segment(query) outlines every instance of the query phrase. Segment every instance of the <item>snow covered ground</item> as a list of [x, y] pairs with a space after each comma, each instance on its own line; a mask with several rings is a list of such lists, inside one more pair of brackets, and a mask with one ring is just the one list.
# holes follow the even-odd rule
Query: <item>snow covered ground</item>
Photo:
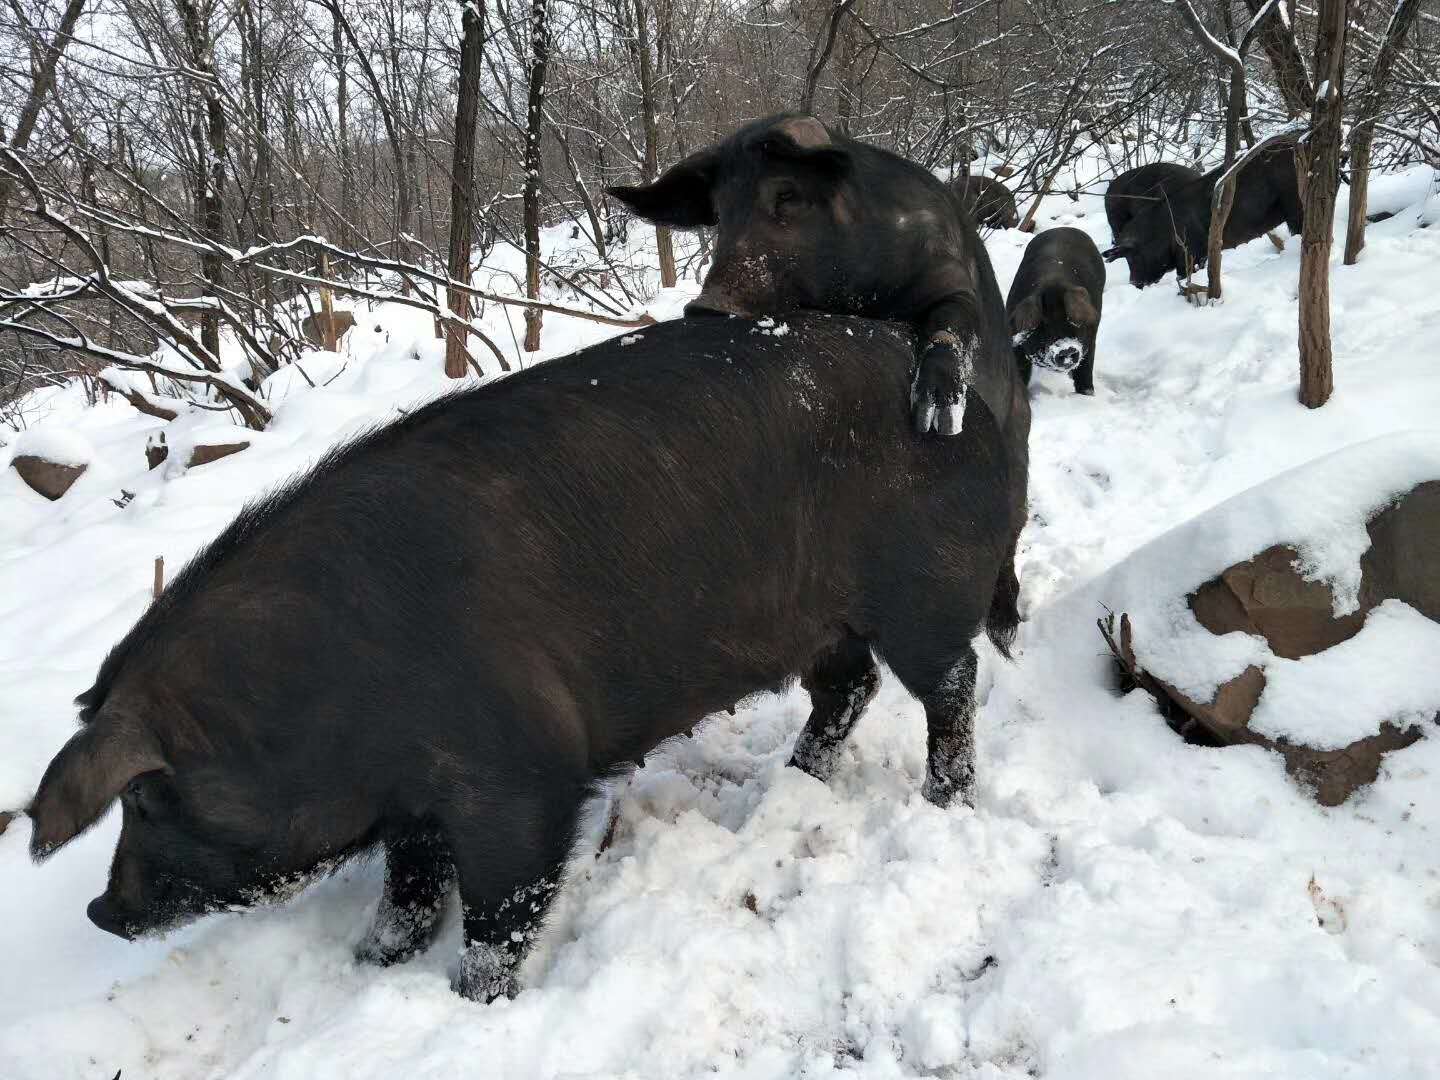
[[[37, 869], [28, 861], [24, 818], [0, 838], [0, 1080], [234, 1077], [736, 1078], [911, 1077], [1098, 1080], [1434, 1077], [1440, 1050], [1440, 739], [1391, 754], [1377, 784], [1336, 810], [1318, 808], [1264, 750], [1188, 747], [1170, 732], [1145, 694], [1116, 697], [1095, 623], [1111, 569], [1151, 540], [1262, 481], [1331, 452], [1394, 432], [1427, 428], [1440, 446], [1440, 227], [1428, 171], [1375, 180], [1371, 208], [1403, 211], [1375, 226], [1359, 266], [1333, 270], [1336, 398], [1316, 413], [1295, 402], [1297, 239], [1278, 254], [1263, 240], [1226, 255], [1227, 301], [1217, 309], [1190, 308], [1165, 284], [1137, 293], [1118, 263], [1107, 288], [1093, 399], [1073, 396], [1066, 377], [1038, 371], [1033, 387], [1032, 518], [1021, 553], [1026, 621], [1013, 666], [984, 655], [978, 810], [938, 811], [920, 798], [925, 738], [921, 710], [888, 678], [829, 786], [782, 766], [808, 707], [803, 691], [759, 698], [659, 750], [616, 796], [621, 824], [605, 853], [582, 852], [517, 999], [477, 1007], [447, 989], [460, 933], [453, 911], [439, 946], [413, 963], [379, 972], [350, 959], [378, 896], [379, 866], [355, 865], [283, 907], [211, 918], [162, 941], [127, 944], [90, 926], [84, 905], [102, 889], [119, 814]], [[46, 503], [0, 467], [0, 808], [22, 805], [75, 720], [71, 700], [147, 602], [156, 555], [172, 573], [252, 496], [315, 459], [332, 442], [446, 388], [427, 318], [391, 305], [359, 316], [339, 355], [313, 354], [304, 364], [314, 389], [288, 369], [273, 379], [271, 429], [242, 435], [202, 413], [164, 426], [117, 398], [88, 410], [74, 391], [53, 395], [34, 436], [92, 465], [61, 502]], [[163, 426], [179, 442], [252, 440], [248, 451], [197, 469], [144, 468], [145, 439]], [[1098, 196], [1047, 199], [1040, 226], [1073, 225], [1108, 240]], [[547, 356], [611, 335], [614, 329], [546, 316]], [[1008, 286], [1027, 238], [1005, 231], [988, 240], [1002, 286]], [[694, 283], [654, 300], [657, 316], [674, 316]], [[503, 313], [491, 308], [485, 325], [509, 343]]]

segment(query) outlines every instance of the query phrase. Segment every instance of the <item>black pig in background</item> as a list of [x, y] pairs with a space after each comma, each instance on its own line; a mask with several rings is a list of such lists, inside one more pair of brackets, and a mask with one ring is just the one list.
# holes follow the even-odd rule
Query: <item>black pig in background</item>
[[1040, 233], [1028, 244], [1005, 303], [1016, 357], [1023, 380], [1029, 384], [1033, 365], [1069, 373], [1077, 394], [1094, 394], [1093, 379], [1096, 337], [1101, 316], [1106, 269], [1097, 247], [1087, 234], [1075, 228], [1059, 227]]
[[[1125, 258], [1129, 269], [1131, 284], [1141, 288], [1156, 283], [1169, 272], [1185, 273], [1189, 265], [1199, 269], [1207, 263], [1212, 194], [1224, 168], [1218, 167], [1187, 184], [1167, 190], [1160, 201], [1146, 205], [1123, 226], [1113, 245], [1103, 256], [1107, 262]], [[1257, 238], [1284, 223], [1294, 236], [1303, 230], [1303, 208], [1298, 189], [1294, 141], [1286, 139], [1263, 151], [1237, 174], [1232, 207], [1223, 232], [1222, 247], [1232, 249]]]

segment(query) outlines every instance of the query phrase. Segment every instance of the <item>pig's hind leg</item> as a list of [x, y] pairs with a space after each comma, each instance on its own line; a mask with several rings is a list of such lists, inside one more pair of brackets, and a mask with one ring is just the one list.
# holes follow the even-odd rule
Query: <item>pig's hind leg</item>
[[357, 959], [383, 966], [409, 960], [433, 942], [456, 875], [450, 850], [437, 828], [418, 826], [410, 829], [398, 830], [385, 840], [386, 868], [384, 890], [371, 928], [356, 950]]
[[957, 637], [955, 627], [975, 626], [957, 610], [953, 624], [918, 622], [892, 637], [900, 639], [891, 646], [882, 641], [883, 656], [907, 690], [919, 700], [925, 711], [927, 726], [927, 769], [921, 794], [934, 805], [944, 808], [960, 803], [973, 808], [975, 801], [976, 756], [975, 751], [975, 695], [978, 661], [969, 637]]
[[848, 631], [838, 644], [823, 654], [801, 681], [811, 697], [812, 707], [810, 715], [796, 742], [789, 764], [822, 781], [828, 780], [838, 763], [841, 747], [879, 687], [880, 675], [868, 642]]
[[464, 926], [464, 946], [455, 989], [464, 997], [484, 1003], [502, 996], [513, 997], [518, 991], [518, 968], [539, 932], [565, 872], [576, 839], [580, 807], [588, 792], [586, 785], [559, 782], [547, 787], [542, 778], [536, 786], [512, 795], [499, 790], [449, 827], [458, 875]]

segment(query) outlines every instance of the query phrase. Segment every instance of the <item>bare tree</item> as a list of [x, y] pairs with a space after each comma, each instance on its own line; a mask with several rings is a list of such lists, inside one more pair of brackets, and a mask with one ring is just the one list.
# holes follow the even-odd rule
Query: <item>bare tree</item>
[[1345, 265], [1354, 265], [1364, 247], [1370, 165], [1376, 123], [1383, 105], [1401, 42], [1414, 23], [1420, 8], [1419, 0], [1398, 0], [1384, 33], [1380, 49], [1370, 70], [1367, 85], [1359, 100], [1359, 117], [1352, 128], [1350, 136], [1350, 192], [1344, 260]]
[[[462, 5], [462, 32], [451, 176], [451, 211], [448, 270], [451, 279], [468, 283], [471, 276], [475, 136], [479, 107], [483, 46], [483, 0], [466, 0]], [[448, 305], [456, 320], [447, 329], [445, 372], [450, 379], [463, 377], [472, 361], [468, 351], [464, 326], [470, 315], [470, 295], [463, 290], [452, 288], [448, 290]]]
[[[54, 85], [57, 66], [71, 40], [75, 29], [84, 9], [85, 0], [68, 0], [55, 35], [39, 49], [40, 58], [34, 72], [29, 91], [22, 106], [10, 144], [15, 150], [23, 152], [29, 146], [44, 102]], [[14, 182], [12, 178], [0, 174], [0, 225], [4, 222]], [[21, 24], [30, 24], [18, 0], [10, 0], [11, 9]]]
[[1310, 409], [1324, 405], [1333, 392], [1332, 346], [1330, 329], [1329, 268], [1340, 157], [1346, 34], [1349, 10], [1348, 0], [1320, 0], [1314, 68], [1318, 82], [1309, 134], [1302, 139], [1297, 150], [1305, 214], [1302, 238], [1299, 297], [1300, 402]]
[[[532, 0], [530, 11], [530, 48], [524, 152], [524, 183], [523, 192], [524, 244], [526, 264], [526, 296], [538, 300], [541, 286], [540, 208], [543, 162], [541, 146], [544, 129], [544, 96], [549, 53], [550, 26], [546, 0]], [[539, 350], [543, 315], [538, 307], [526, 307], [525, 312], [525, 350], [532, 352]]]

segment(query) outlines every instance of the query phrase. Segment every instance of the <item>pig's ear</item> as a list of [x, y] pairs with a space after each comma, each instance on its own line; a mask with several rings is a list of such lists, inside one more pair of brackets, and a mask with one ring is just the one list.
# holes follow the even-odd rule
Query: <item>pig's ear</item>
[[130, 781], [143, 773], [168, 768], [156, 741], [142, 723], [130, 717], [105, 714], [89, 724], [69, 740], [52, 761], [42, 779], [38, 791], [27, 810], [33, 824], [31, 855], [39, 862], [94, 824]]
[[1023, 333], [1037, 329], [1041, 321], [1041, 307], [1038, 295], [1030, 295], [1016, 307], [1011, 316], [1011, 327], [1013, 333]]
[[770, 131], [763, 144], [764, 151], [772, 155], [792, 160], [833, 173], [839, 173], [848, 168], [850, 156], [847, 150], [836, 144], [827, 128], [817, 118], [802, 115], [790, 117], [777, 123]]
[[1086, 327], [1098, 324], [1099, 316], [1090, 301], [1087, 291], [1079, 286], [1065, 289], [1063, 298], [1064, 306], [1068, 319], [1072, 325]]
[[711, 193], [720, 156], [711, 148], [691, 155], [673, 166], [649, 185], [606, 187], [605, 193], [626, 205], [640, 218], [655, 225], [677, 228], [692, 228], [715, 225], [718, 221]]

